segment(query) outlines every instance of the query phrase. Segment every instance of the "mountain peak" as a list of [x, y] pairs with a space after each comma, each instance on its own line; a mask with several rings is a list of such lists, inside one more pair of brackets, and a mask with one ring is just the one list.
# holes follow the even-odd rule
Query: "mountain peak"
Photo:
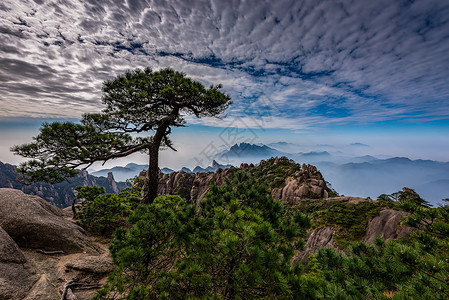
[[222, 152], [215, 157], [220, 158], [224, 158], [222, 157], [230, 158], [241, 157], [239, 158], [247, 157], [251, 157], [266, 158], [276, 156], [282, 156], [283, 153], [275, 149], [269, 147], [265, 145], [260, 145], [245, 143], [241, 143], [239, 144], [235, 144], [228, 150]]
[[218, 168], [220, 166], [215, 159], [214, 161], [213, 159], [212, 166], [214, 168]]

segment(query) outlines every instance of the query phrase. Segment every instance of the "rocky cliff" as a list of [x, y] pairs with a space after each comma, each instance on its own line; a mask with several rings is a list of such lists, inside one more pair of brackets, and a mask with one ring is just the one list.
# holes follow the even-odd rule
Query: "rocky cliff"
[[27, 194], [34, 195], [41, 197], [50, 203], [58, 207], [66, 207], [71, 205], [74, 195], [74, 188], [79, 185], [88, 186], [103, 186], [106, 190], [107, 193], [117, 193], [123, 186], [119, 187], [112, 174], [110, 172], [107, 177], [96, 177], [91, 175], [86, 171], [81, 171], [76, 177], [68, 179], [67, 181], [53, 185], [43, 182], [39, 182], [27, 185], [24, 184], [18, 180], [19, 176], [14, 165], [6, 164], [0, 162], [0, 188], [11, 188], [20, 190]]
[[[297, 204], [299, 200], [307, 198], [312, 199], [327, 198], [330, 191], [322, 175], [315, 166], [303, 164], [302, 167], [285, 157], [279, 158], [272, 158], [266, 161], [261, 161], [259, 165], [247, 164], [241, 164], [240, 168], [236, 168], [218, 169], [215, 173], [211, 172], [188, 173], [183, 171], [166, 174], [160, 173], [160, 177], [158, 189], [158, 194], [176, 194], [195, 203], [198, 206], [200, 202], [206, 195], [212, 182], [218, 185], [222, 185], [227, 177], [231, 179], [234, 173], [240, 170], [245, 170], [249, 172], [258, 180], [267, 184], [271, 190], [271, 194], [274, 199], [281, 200], [290, 204]], [[144, 170], [138, 175], [143, 181], [147, 174]]]

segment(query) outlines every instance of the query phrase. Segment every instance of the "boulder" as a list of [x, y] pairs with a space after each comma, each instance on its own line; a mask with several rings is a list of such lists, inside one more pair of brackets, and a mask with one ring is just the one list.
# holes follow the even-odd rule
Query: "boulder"
[[31, 265], [30, 265], [12, 238], [0, 227], [0, 300], [7, 299], [22, 299], [27, 293], [37, 279], [37, 277]]
[[337, 249], [334, 239], [335, 229], [329, 226], [311, 230], [308, 234], [306, 243], [303, 251], [302, 251], [296, 256], [295, 261], [306, 259], [309, 255], [314, 253], [318, 250], [324, 247], [331, 247]]
[[114, 268], [111, 257], [90, 256], [85, 257], [81, 257], [69, 262], [65, 266], [66, 268], [85, 272], [99, 274], [110, 273]]
[[20, 264], [24, 264], [26, 261], [26, 259], [22, 252], [21, 252], [19, 248], [12, 238], [0, 227], [0, 261], [3, 262], [8, 262]]
[[301, 171], [295, 173], [295, 176], [286, 178], [284, 186], [281, 190], [273, 190], [272, 195], [274, 198], [293, 205], [298, 204], [300, 200], [306, 198], [315, 199], [328, 197], [328, 189], [322, 176], [315, 166], [302, 164]]
[[405, 226], [401, 226], [401, 219], [409, 214], [407, 212], [390, 209], [384, 209], [380, 211], [379, 215], [372, 219], [368, 224], [366, 233], [362, 240], [364, 242], [372, 244], [374, 239], [377, 237], [380, 237], [387, 241], [400, 238], [408, 237], [414, 229], [411, 227]]
[[33, 249], [40, 249], [50, 251], [56, 251], [61, 250], [67, 253], [73, 253], [85, 251], [93, 253], [98, 253], [98, 249], [94, 247], [82, 228], [69, 221], [64, 218], [65, 214], [62, 210], [49, 204], [44, 200], [38, 196], [28, 195], [19, 190], [0, 188], [0, 225], [17, 244], [21, 247]]

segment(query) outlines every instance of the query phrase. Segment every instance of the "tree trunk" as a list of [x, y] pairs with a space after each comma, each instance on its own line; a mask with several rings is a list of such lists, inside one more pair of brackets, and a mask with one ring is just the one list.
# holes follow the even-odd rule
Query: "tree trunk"
[[149, 162], [148, 177], [148, 181], [146, 195], [144, 198], [144, 203], [152, 203], [157, 196], [157, 192], [159, 180], [158, 156], [159, 152], [159, 147], [160, 143], [155, 143], [150, 147], [149, 152]]
[[143, 199], [143, 203], [151, 204], [158, 195], [157, 193], [159, 180], [158, 156], [161, 143], [164, 136], [168, 134], [167, 130], [174, 120], [175, 120], [179, 113], [179, 109], [175, 108], [170, 115], [162, 121], [158, 127], [154, 136], [153, 137], [152, 144], [149, 149], [149, 161], [148, 178], [147, 193]]

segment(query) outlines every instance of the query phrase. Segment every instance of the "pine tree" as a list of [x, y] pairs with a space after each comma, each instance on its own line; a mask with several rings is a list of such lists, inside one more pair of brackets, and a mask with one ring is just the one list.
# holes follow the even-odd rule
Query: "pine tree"
[[[109, 160], [127, 156], [137, 152], [143, 152], [149, 155], [148, 181], [145, 202], [150, 204], [157, 195], [159, 150], [162, 146], [174, 149], [169, 138], [173, 127], [185, 126], [185, 115], [193, 115], [197, 117], [217, 116], [224, 112], [231, 103], [229, 96], [221, 92], [222, 85], [212, 86], [207, 90], [202, 84], [187, 77], [182, 73], [169, 69], [165, 69], [155, 72], [148, 68], [143, 70], [135, 69], [104, 83], [102, 103], [107, 106], [102, 112], [84, 115], [80, 124], [69, 122], [44, 123], [33, 143], [13, 147], [12, 151], [31, 160], [20, 165], [19, 171], [25, 174], [27, 182], [42, 181], [52, 183], [63, 182], [65, 178], [75, 176], [81, 167], [86, 169], [94, 163], [100, 161], [105, 162]], [[153, 136], [139, 137], [130, 134], [139, 134], [153, 132]]]

